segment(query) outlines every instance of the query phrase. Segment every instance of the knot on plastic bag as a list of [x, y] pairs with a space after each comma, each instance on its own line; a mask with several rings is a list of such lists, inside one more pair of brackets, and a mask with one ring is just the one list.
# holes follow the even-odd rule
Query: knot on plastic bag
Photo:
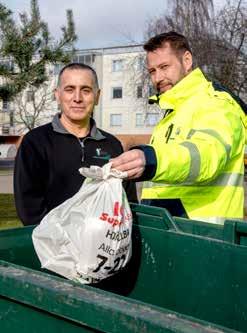
[[101, 167], [93, 165], [88, 168], [83, 167], [79, 169], [79, 172], [84, 176], [87, 178], [97, 179], [101, 179], [105, 180], [111, 177], [113, 177], [121, 179], [127, 178], [127, 172], [122, 172], [118, 170], [114, 169], [111, 169], [112, 163], [110, 162]]

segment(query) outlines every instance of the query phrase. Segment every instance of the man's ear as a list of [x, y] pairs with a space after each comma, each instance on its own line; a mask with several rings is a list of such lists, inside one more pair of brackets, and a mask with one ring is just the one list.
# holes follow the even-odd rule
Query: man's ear
[[99, 88], [97, 92], [96, 91], [95, 101], [95, 105], [98, 105], [101, 92], [101, 91]]
[[191, 52], [187, 51], [185, 51], [185, 53], [183, 55], [183, 65], [187, 74], [188, 73], [192, 70], [193, 61], [193, 58]]

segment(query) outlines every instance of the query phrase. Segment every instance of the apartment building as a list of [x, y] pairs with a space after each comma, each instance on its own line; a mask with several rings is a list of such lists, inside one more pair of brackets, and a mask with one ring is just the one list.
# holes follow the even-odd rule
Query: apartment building
[[[101, 96], [99, 104], [95, 110], [94, 117], [99, 127], [116, 135], [122, 138], [128, 135], [128, 141], [132, 137], [139, 137], [139, 141], [147, 142], [153, 129], [154, 125], [158, 122], [160, 115], [158, 108], [147, 104], [147, 96], [152, 93], [152, 87], [148, 81], [144, 78], [143, 70], [144, 62], [144, 53], [142, 49], [142, 45], [132, 45], [130, 46], [125, 46], [79, 50], [74, 56], [73, 61], [87, 64], [92, 66], [96, 71], [98, 75], [101, 92]], [[28, 131], [28, 127], [35, 119], [35, 126], [37, 126], [50, 121], [54, 114], [58, 112], [57, 104], [54, 98], [53, 91], [56, 85], [57, 77], [61, 67], [60, 65], [50, 65], [47, 69], [50, 80], [42, 87], [37, 91], [27, 89], [12, 102], [6, 101], [2, 101], [2, 107], [0, 110], [0, 135], [5, 135], [16, 134], [21, 135]], [[37, 113], [33, 108], [34, 104], [39, 105], [42, 99], [46, 99], [41, 110]]]

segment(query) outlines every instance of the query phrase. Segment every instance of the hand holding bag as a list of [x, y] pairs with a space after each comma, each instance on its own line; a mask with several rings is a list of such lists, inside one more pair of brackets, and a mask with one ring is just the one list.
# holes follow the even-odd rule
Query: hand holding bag
[[101, 168], [93, 165], [89, 168], [81, 168], [79, 171], [86, 177], [87, 177], [79, 191], [72, 197], [48, 213], [34, 230], [32, 236], [34, 247], [43, 267], [59, 274], [67, 278], [84, 283], [92, 283], [97, 282], [114, 274], [126, 265], [130, 259], [131, 255], [131, 242], [132, 216], [126, 194], [122, 186], [122, 178], [124, 178], [125, 174], [116, 170], [111, 169], [111, 162]]

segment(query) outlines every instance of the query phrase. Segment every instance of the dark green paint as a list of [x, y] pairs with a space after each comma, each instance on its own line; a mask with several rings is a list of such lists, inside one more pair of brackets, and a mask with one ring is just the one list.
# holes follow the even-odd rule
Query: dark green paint
[[31, 239], [32, 227], [0, 231], [0, 324], [1, 332], [78, 332], [114, 332], [118, 333], [137, 332], [155, 332], [212, 333], [240, 331], [247, 332], [247, 253], [246, 241], [247, 224], [235, 221], [226, 221], [225, 227], [182, 219], [173, 219], [163, 209], [132, 205], [135, 223], [133, 229], [133, 256], [128, 268], [117, 275], [93, 287], [80, 285], [56, 276], [41, 269], [33, 248]]

